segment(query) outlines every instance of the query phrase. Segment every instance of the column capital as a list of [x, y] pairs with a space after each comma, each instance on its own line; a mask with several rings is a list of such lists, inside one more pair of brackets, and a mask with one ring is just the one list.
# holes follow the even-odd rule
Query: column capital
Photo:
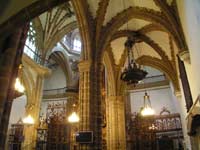
[[50, 75], [51, 74], [51, 70], [45, 67], [38, 64], [30, 58], [30, 57], [25, 54], [24, 53], [22, 57], [22, 61], [23, 65], [27, 68], [30, 68], [35, 71], [38, 75], [42, 77], [46, 77]]
[[80, 72], [89, 71], [91, 66], [91, 61], [87, 60], [82, 60], [84, 61], [80, 61], [78, 65], [79, 70]]
[[109, 96], [106, 98], [110, 101], [115, 101], [122, 100], [124, 96], [118, 95], [120, 96]]
[[178, 91], [174, 92], [174, 93], [178, 100], [181, 100], [182, 99], [182, 95], [180, 91]]
[[181, 51], [178, 55], [182, 61], [189, 63], [188, 64], [192, 63], [190, 61], [190, 54], [188, 50], [185, 50]]

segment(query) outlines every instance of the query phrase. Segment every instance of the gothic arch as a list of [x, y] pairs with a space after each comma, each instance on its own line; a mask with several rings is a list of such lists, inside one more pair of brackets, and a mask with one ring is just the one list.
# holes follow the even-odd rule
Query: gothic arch
[[56, 52], [52, 52], [49, 57], [50, 58], [51, 58], [56, 62], [58, 63], [62, 70], [65, 75], [66, 79], [66, 83], [70, 85], [70, 84], [72, 80], [71, 68], [69, 64], [69, 61], [68, 56], [67, 56], [61, 51], [54, 51]]
[[115, 75], [115, 71], [113, 67], [114, 67], [113, 61], [110, 60], [112, 60], [109, 52], [107, 51], [105, 51], [103, 59], [103, 61], [105, 65], [105, 67], [107, 70], [108, 84], [110, 93], [109, 97], [110, 96], [116, 95], [116, 83], [115, 78], [116, 80]]
[[140, 32], [126, 30], [123, 30], [116, 32], [113, 36], [112, 40], [122, 37], [134, 36], [135, 38], [144, 42], [154, 49], [156, 53], [158, 53], [162, 59], [169, 62], [169, 61], [168, 57], [163, 49], [154, 41], [149, 37], [143, 34], [138, 33]]
[[93, 44], [92, 41], [94, 35], [90, 32], [93, 27], [92, 17], [89, 11], [89, 7], [87, 3], [87, 2], [82, 1], [72, 0], [73, 7], [76, 13], [77, 20], [79, 25], [79, 29], [81, 37], [81, 39], [83, 44], [83, 48], [82, 56], [81, 56], [83, 60], [87, 60], [91, 59], [92, 51], [93, 46], [91, 45]]
[[56, 33], [54, 37], [52, 37], [50, 41], [49, 40], [48, 44], [45, 49], [50, 50], [52, 49], [55, 44], [61, 40], [64, 36], [65, 35], [71, 31], [76, 30], [74, 29], [78, 28], [78, 25], [76, 21], [75, 21], [73, 22], [72, 22], [63, 28], [58, 32]]
[[143, 65], [152, 67], [157, 69], [161, 71], [162, 73], [163, 71], [172, 82], [175, 90], [175, 92], [181, 91], [180, 90], [177, 74], [175, 70], [173, 68], [163, 61], [157, 58], [149, 56], [144, 56], [144, 55], [142, 56], [136, 60], [140, 65]]
[[23, 68], [22, 79], [22, 83], [23, 83], [26, 90], [25, 92], [27, 97], [27, 104], [30, 103], [31, 103], [31, 99], [34, 95], [33, 93], [35, 86], [34, 80], [32, 74], [28, 69], [26, 65], [25, 64]]
[[180, 36], [176, 30], [177, 29], [172, 28], [174, 22], [170, 22], [162, 13], [151, 9], [149, 9], [142, 7], [129, 7], [116, 15], [116, 16], [111, 19], [104, 28], [103, 32], [105, 33], [101, 41], [100, 40], [100, 45], [98, 49], [100, 51], [105, 50], [106, 47], [109, 43], [111, 39], [113, 34], [115, 34], [119, 28], [120, 27], [124, 24], [130, 20], [134, 18], [152, 22], [154, 24], [159, 27], [160, 30], [164, 30], [170, 34], [173, 38], [174, 39], [176, 44], [179, 49], [180, 52], [183, 51], [185, 46], [184, 45], [182, 41], [183, 37]]

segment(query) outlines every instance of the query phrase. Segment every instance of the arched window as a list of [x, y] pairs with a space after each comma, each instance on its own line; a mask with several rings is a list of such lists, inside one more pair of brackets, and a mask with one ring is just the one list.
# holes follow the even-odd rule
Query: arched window
[[81, 52], [81, 43], [79, 35], [76, 35], [73, 41], [73, 50], [79, 52]]
[[36, 33], [33, 27], [32, 21], [31, 23], [30, 21], [30, 26], [27, 37], [24, 48], [24, 53], [26, 53], [30, 58], [34, 59], [35, 55], [37, 52], [37, 50], [35, 45], [36, 43], [35, 44], [35, 39]]

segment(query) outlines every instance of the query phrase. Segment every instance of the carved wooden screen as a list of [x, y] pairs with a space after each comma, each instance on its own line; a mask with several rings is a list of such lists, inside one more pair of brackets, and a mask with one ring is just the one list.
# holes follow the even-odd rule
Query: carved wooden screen
[[23, 134], [24, 124], [23, 126], [22, 122], [18, 122], [17, 124], [12, 124], [11, 127], [9, 135], [9, 141], [8, 139], [9, 146], [9, 150], [21, 150], [21, 148], [23, 140]]
[[62, 103], [57, 102], [59, 103], [54, 103], [48, 104], [46, 117], [45, 122], [42, 118], [41, 120], [40, 127], [38, 130], [38, 133], [37, 138], [38, 136], [37, 144], [37, 148], [40, 150], [70, 150], [70, 126], [67, 122], [66, 108], [66, 104], [64, 102]]
[[[167, 114], [163, 114], [161, 113], [160, 115], [156, 116], [143, 117], [138, 114], [134, 116], [133, 117], [129, 126], [128, 135], [131, 137], [128, 137], [129, 141], [128, 142], [132, 150], [172, 150], [174, 149], [173, 144], [174, 141], [178, 142], [180, 150], [182, 145], [181, 141], [183, 138], [182, 128], [181, 123], [180, 115], [178, 114], [170, 114], [170, 112]], [[166, 112], [166, 109], [163, 110]]]
[[152, 117], [146, 118], [145, 119], [138, 115], [137, 115], [133, 121], [132, 134], [131, 132], [132, 138], [131, 136], [132, 141], [132, 145], [131, 149], [136, 150], [155, 150], [156, 148], [156, 135], [154, 131], [155, 130], [149, 130], [149, 127], [154, 123], [154, 119]]

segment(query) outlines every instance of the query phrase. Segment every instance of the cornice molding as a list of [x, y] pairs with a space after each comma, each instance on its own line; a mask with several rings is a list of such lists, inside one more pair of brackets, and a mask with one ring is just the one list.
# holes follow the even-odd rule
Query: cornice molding
[[153, 82], [151, 83], [139, 84], [135, 87], [136, 86], [131, 85], [127, 87], [128, 89], [126, 90], [138, 90], [143, 89], [143, 90], [147, 88], [164, 87], [163, 86], [167, 87], [171, 87], [169, 85], [169, 81], [168, 80], [164, 80], [162, 81]]

